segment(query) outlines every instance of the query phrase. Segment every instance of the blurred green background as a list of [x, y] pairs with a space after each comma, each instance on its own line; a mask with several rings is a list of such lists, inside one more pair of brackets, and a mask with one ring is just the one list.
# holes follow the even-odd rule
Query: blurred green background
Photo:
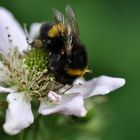
[[[69, 0], [32, 0], [0, 0], [0, 5], [9, 9], [21, 23], [26, 23], [29, 25], [34, 22], [45, 21], [43, 20], [52, 21], [53, 19], [52, 8], [56, 8], [64, 12], [64, 9], [67, 3], [71, 4], [76, 14], [80, 30], [81, 39], [86, 46], [89, 56], [89, 65], [90, 69], [93, 69], [93, 74], [86, 77], [88, 78], [105, 74], [106, 75], [124, 77], [127, 82], [124, 87], [108, 95], [104, 98], [93, 98], [87, 102], [94, 102], [94, 106], [91, 110], [91, 103], [89, 108], [90, 112], [88, 117], [84, 119], [72, 118], [66, 117], [62, 118], [58, 115], [43, 117], [40, 122], [40, 136], [38, 140], [42, 139], [55, 140], [125, 140], [136, 140], [140, 139], [140, 113], [139, 109], [140, 103], [139, 83], [140, 79], [140, 31], [140, 1], [132, 0]], [[16, 136], [12, 137], [5, 135], [2, 129], [0, 129], [0, 137], [4, 140], [20, 139]], [[25, 131], [29, 134], [27, 139], [31, 139], [29, 129]], [[104, 127], [100, 127], [100, 121], [106, 124]], [[97, 112], [97, 117], [93, 114]], [[98, 117], [102, 119], [98, 121]]]

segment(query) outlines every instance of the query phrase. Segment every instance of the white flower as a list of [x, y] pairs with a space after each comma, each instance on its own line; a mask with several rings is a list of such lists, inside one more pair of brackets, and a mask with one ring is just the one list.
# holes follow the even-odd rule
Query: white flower
[[0, 9], [0, 34], [1, 32], [0, 37], [0, 50], [5, 53], [9, 52], [8, 51], [9, 46], [8, 42], [7, 33], [5, 32], [5, 28], [9, 27], [10, 33], [11, 36], [14, 43], [14, 46], [18, 46], [20, 51], [21, 51], [25, 50], [27, 46], [26, 37], [24, 32], [20, 25], [15, 19], [11, 13], [4, 8], [2, 6]]
[[22, 93], [10, 93], [7, 97], [7, 101], [9, 104], [8, 109], [6, 111], [6, 122], [3, 126], [4, 130], [9, 134], [11, 134], [11, 135], [19, 133], [21, 130], [27, 127], [31, 124], [33, 123], [34, 117], [33, 119], [33, 114], [31, 110], [31, 107], [30, 100], [27, 96], [26, 98], [26, 94]]
[[[27, 49], [28, 44], [26, 42], [26, 37], [23, 30], [19, 24], [15, 19], [11, 13], [5, 9], [1, 7], [0, 10], [0, 51], [5, 57], [9, 65], [7, 66], [1, 59], [0, 64], [0, 82], [7, 83], [11, 82], [11, 78], [14, 84], [9, 86], [8, 88], [0, 86], [0, 93], [8, 93], [7, 97], [8, 107], [6, 111], [6, 117], [5, 122], [3, 126], [5, 132], [11, 135], [17, 134], [22, 130], [32, 124], [34, 120], [33, 114], [31, 108], [31, 104], [32, 96], [35, 95], [39, 96], [40, 104], [38, 112], [43, 115], [48, 115], [54, 113], [60, 113], [66, 115], [85, 116], [87, 112], [84, 106], [84, 98], [85, 98], [97, 95], [104, 95], [109, 93], [114, 90], [121, 87], [125, 84], [125, 80], [121, 78], [116, 78], [105, 76], [101, 76], [93, 79], [89, 81], [85, 81], [84, 79], [77, 79], [74, 83], [73, 87], [69, 91], [63, 92], [70, 87], [66, 86], [57, 93], [56, 94], [53, 90], [43, 94], [41, 92], [47, 87], [44, 84], [39, 90], [36, 85], [38, 84], [39, 80], [35, 80], [37, 77], [38, 79], [42, 76], [41, 74], [45, 73], [45, 69], [39, 76], [38, 73], [34, 76], [34, 69], [30, 73], [27, 69], [20, 56], [23, 51]], [[30, 40], [32, 40], [39, 30], [41, 24], [36, 23], [31, 26]], [[11, 43], [6, 35], [10, 34], [12, 41], [12, 45], [8, 44]], [[16, 46], [21, 52], [12, 52], [12, 50], [16, 50]], [[28, 79], [27, 76], [31, 76]], [[47, 85], [51, 86], [51, 82], [50, 84]], [[30, 89], [35, 89], [33, 91]], [[9, 47], [13, 47], [12, 49]], [[10, 70], [9, 68], [10, 65]]]
[[[86, 110], [84, 107], [84, 98], [85, 98], [97, 95], [103, 95], [107, 94], [116, 89], [121, 87], [125, 84], [125, 80], [121, 78], [115, 78], [107, 76], [101, 76], [93, 79], [89, 81], [78, 80], [80, 84], [79, 85], [76, 81], [76, 84], [62, 96], [62, 101], [60, 102], [53, 103], [55, 102], [53, 102], [49, 104], [46, 100], [42, 100], [39, 109], [39, 113], [43, 114], [41, 115], [46, 115], [58, 112], [59, 113], [67, 115], [84, 116], [86, 115]], [[65, 90], [67, 89], [62, 89], [61, 92]], [[82, 83], [84, 84], [81, 84]]]
[[[5, 122], [3, 126], [4, 130], [9, 134], [13, 135], [18, 133], [23, 129], [29, 126], [33, 121], [33, 113], [32, 115], [30, 100], [27, 98], [25, 93], [16, 93], [16, 87], [7, 88], [1, 87], [0, 88], [0, 92], [3, 93], [3, 92], [10, 93], [7, 97], [7, 101], [9, 105], [8, 104], [8, 108], [6, 111], [6, 118]], [[8, 31], [9, 31], [13, 42], [13, 46], [16, 47], [18, 46], [21, 52], [27, 48], [26, 36], [25, 35], [23, 30], [17, 21], [16, 21], [11, 13], [5, 9], [1, 7], [0, 10], [0, 33], [1, 31], [0, 38], [0, 50], [8, 59], [10, 62], [10, 58], [8, 55], [9, 48]], [[10, 73], [10, 71], [6, 68], [2, 62], [0, 62], [0, 81], [2, 82], [7, 80]], [[8, 29], [8, 30], [5, 29], [9, 28]]]

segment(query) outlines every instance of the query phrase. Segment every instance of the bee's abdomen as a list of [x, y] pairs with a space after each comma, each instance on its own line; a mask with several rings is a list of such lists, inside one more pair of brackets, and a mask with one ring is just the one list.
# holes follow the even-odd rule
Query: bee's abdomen
[[56, 81], [57, 81], [65, 85], [66, 84], [67, 84], [71, 85], [73, 82], [77, 77], [78, 76], [74, 76], [68, 75], [68, 74], [64, 72], [65, 73], [55, 75]]

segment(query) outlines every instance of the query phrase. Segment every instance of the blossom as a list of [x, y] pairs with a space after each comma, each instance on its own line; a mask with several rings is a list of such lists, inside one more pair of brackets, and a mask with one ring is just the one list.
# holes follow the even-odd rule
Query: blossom
[[[54, 113], [58, 113], [66, 115], [73, 115], [81, 117], [86, 115], [87, 111], [84, 105], [84, 99], [92, 96], [99, 95], [104, 95], [109, 93], [114, 90], [121, 87], [125, 84], [125, 80], [122, 78], [117, 78], [106, 76], [100, 76], [96, 78], [86, 81], [80, 78], [75, 81], [72, 88], [68, 90], [69, 86], [65, 86], [56, 92], [54, 89], [62, 85], [56, 82], [54, 78], [49, 75], [45, 76], [47, 72], [47, 67], [41, 62], [47, 62], [43, 60], [47, 54], [39, 50], [36, 55], [36, 51], [30, 50], [28, 45], [26, 39], [25, 33], [20, 25], [9, 11], [1, 7], [0, 10], [0, 50], [2, 57], [0, 60], [0, 82], [8, 86], [0, 86], [0, 93], [8, 94], [7, 97], [8, 107], [6, 110], [6, 115], [5, 122], [3, 126], [5, 132], [11, 135], [17, 134], [24, 129], [34, 122], [34, 118], [31, 107], [31, 102], [33, 102], [33, 95], [40, 101], [40, 105], [38, 111], [41, 115], [48, 115]], [[38, 32], [41, 24], [36, 23], [31, 26], [30, 38], [28, 39], [33, 39]], [[24, 50], [28, 52], [29, 49], [31, 53], [24, 54]], [[38, 61], [38, 57], [41, 59], [42, 61]], [[43, 82], [45, 84], [39, 84]], [[37, 57], [32, 57], [35, 55]]]

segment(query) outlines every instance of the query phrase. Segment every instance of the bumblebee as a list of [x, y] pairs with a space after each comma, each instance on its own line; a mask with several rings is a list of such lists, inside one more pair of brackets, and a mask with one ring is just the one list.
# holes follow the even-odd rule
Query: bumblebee
[[84, 75], [88, 70], [87, 71], [88, 63], [88, 59], [86, 50], [83, 44], [81, 43], [79, 33], [78, 26], [77, 24], [75, 15], [70, 5], [67, 5], [65, 10], [66, 12], [67, 18], [64, 18], [64, 15], [59, 11], [55, 9], [53, 9], [55, 20], [52, 24], [47, 22], [43, 24], [42, 23], [38, 37], [36, 38], [35, 39], [33, 43], [33, 47], [40, 48], [44, 48], [48, 53], [48, 68], [50, 73], [54, 74], [56, 81], [61, 83], [64, 85], [68, 84], [71, 85], [75, 79]]

